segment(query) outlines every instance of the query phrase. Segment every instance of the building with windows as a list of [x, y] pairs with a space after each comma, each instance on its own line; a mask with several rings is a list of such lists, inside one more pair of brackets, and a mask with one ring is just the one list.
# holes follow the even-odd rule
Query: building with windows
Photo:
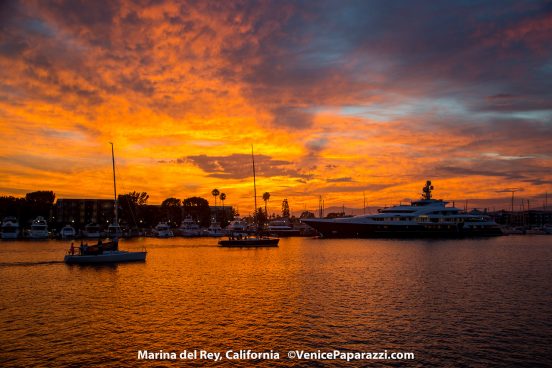
[[74, 227], [78, 229], [84, 228], [85, 225], [91, 223], [96, 223], [101, 226], [105, 226], [113, 221], [114, 215], [114, 201], [109, 199], [58, 199], [54, 207], [54, 222], [58, 225], [70, 224]]

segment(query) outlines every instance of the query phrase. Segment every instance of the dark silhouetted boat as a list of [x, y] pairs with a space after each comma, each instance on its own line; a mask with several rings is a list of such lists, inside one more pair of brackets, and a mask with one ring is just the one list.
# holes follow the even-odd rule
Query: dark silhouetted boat
[[[259, 225], [257, 222], [257, 235], [245, 236], [241, 234], [230, 234], [228, 239], [219, 241], [219, 246], [222, 247], [277, 247], [280, 239], [275, 237], [271, 237], [263, 236], [259, 235]], [[254, 206], [255, 212], [257, 211], [256, 190], [256, 185], [255, 164], [254, 160], [253, 147], [252, 148], [252, 159], [254, 186]]]
[[[111, 263], [130, 262], [145, 261], [147, 254], [146, 250], [135, 252], [118, 250], [118, 242], [117, 233], [111, 233], [116, 236], [110, 241], [104, 243], [99, 239], [97, 244], [90, 246], [81, 243], [81, 245], [78, 249], [74, 247], [72, 243], [68, 253], [64, 258], [64, 262], [68, 264], [94, 264]], [[114, 182], [114, 195], [115, 201], [114, 212], [115, 216], [113, 224], [113, 228], [118, 228], [118, 211], [116, 187], [115, 174], [115, 164], [113, 143], [111, 143], [112, 147], [113, 178]]]
[[104, 243], [100, 239], [98, 243], [90, 246], [87, 244], [81, 244], [79, 248], [74, 248], [72, 245], [68, 252], [63, 261], [68, 264], [97, 264], [110, 263], [133, 262], [145, 261], [147, 253], [145, 250], [137, 252], [123, 251], [118, 249], [118, 238]]
[[234, 237], [230, 236], [230, 238], [226, 240], [220, 240], [218, 244], [222, 247], [277, 247], [279, 242], [279, 238], [266, 237], [251, 235], [253, 236], [239, 237], [241, 236]]

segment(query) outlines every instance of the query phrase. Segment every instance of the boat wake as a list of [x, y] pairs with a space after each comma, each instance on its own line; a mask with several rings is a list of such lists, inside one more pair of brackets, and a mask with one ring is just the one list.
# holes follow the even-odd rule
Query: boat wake
[[45, 265], [60, 264], [64, 263], [63, 261], [59, 261], [55, 260], [56, 261], [47, 261], [27, 262], [0, 262], [0, 267], [26, 267], [40, 265]]

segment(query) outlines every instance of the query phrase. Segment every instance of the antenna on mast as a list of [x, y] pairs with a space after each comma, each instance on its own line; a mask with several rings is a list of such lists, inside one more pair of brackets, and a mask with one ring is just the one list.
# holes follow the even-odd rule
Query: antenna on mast
[[254, 158], [253, 145], [251, 145], [252, 157], [253, 170], [254, 186], [254, 212], [252, 213], [256, 214], [257, 209], [256, 190], [256, 180], [255, 163]]
[[118, 208], [116, 186], [115, 166], [114, 151], [114, 145], [112, 142], [108, 142], [111, 144], [112, 148], [112, 161], [113, 175], [114, 195], [114, 214], [115, 216], [114, 221], [114, 225], [118, 225]]
[[506, 189], [501, 189], [503, 190], [496, 191], [497, 193], [508, 192], [512, 194], [511, 201], [511, 212], [513, 215], [514, 209], [514, 193], [518, 191], [523, 191], [523, 189], [521, 188], [504, 188]]
[[505, 189], [497, 191], [495, 192], [500, 193], [505, 192], [509, 192], [512, 194], [511, 201], [511, 205], [510, 224], [514, 223], [513, 222], [514, 210], [514, 193], [518, 191], [523, 191], [523, 189], [521, 188], [505, 188]]
[[431, 199], [431, 192], [434, 188], [432, 184], [431, 186], [431, 181], [427, 179], [426, 184], [423, 189], [422, 199], [429, 200]]

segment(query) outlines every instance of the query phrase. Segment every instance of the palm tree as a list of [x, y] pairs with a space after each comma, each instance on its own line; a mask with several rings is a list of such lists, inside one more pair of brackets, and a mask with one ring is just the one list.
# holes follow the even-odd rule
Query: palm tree
[[217, 205], [217, 197], [218, 197], [220, 193], [218, 189], [214, 188], [216, 189], [213, 189], [211, 193], [212, 193], [212, 194], [215, 198], [215, 208]]
[[226, 198], [226, 194], [224, 193], [220, 193], [220, 196], [219, 196], [222, 203], [223, 211], [224, 209], [224, 202]]
[[222, 208], [223, 212], [222, 217], [223, 220], [222, 221], [226, 222], [226, 215], [224, 209], [224, 202], [226, 198], [226, 194], [224, 193], [220, 193], [219, 197], [222, 203]]
[[267, 203], [270, 197], [270, 193], [268, 192], [264, 192], [266, 193], [263, 193], [262, 197], [265, 203], [265, 213], [267, 218], [268, 218], [267, 207]]

